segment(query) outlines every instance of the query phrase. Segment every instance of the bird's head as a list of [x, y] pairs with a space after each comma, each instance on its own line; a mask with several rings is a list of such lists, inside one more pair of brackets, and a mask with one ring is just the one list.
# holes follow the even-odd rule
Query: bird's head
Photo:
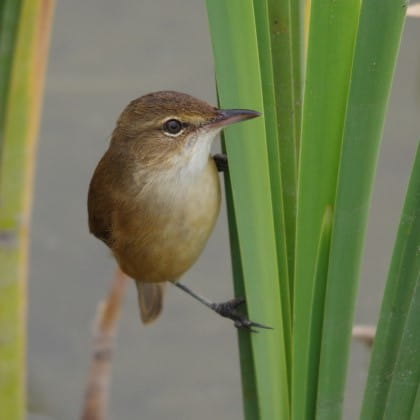
[[198, 168], [207, 162], [212, 141], [221, 129], [231, 124], [260, 116], [259, 112], [243, 109], [233, 109], [223, 110], [212, 106], [205, 102], [183, 93], [168, 91], [163, 91], [148, 94], [132, 101], [121, 114], [114, 132], [112, 142], [130, 149], [142, 165], [150, 167], [154, 166], [158, 169], [179, 166], [191, 165]]

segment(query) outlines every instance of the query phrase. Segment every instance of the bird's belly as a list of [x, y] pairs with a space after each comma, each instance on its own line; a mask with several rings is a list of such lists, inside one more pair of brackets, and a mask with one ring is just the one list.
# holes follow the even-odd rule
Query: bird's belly
[[179, 194], [168, 191], [167, 199], [157, 199], [154, 203], [154, 208], [149, 208], [146, 213], [139, 207], [139, 216], [134, 218], [136, 226], [131, 227], [130, 232], [137, 232], [137, 235], [126, 235], [114, 249], [114, 253], [121, 268], [124, 272], [138, 281], [149, 282], [175, 281], [194, 263], [201, 253], [214, 226], [219, 211], [220, 201], [220, 190], [217, 172], [212, 168], [194, 183], [183, 189], [178, 184]]

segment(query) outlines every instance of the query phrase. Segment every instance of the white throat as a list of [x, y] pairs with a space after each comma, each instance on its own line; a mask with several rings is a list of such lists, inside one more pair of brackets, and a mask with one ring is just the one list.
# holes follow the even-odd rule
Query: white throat
[[204, 169], [208, 162], [212, 142], [220, 131], [220, 129], [205, 131], [203, 130], [193, 134], [188, 138], [182, 154], [180, 154], [173, 158], [173, 165], [178, 167], [180, 177], [190, 177], [198, 174]]

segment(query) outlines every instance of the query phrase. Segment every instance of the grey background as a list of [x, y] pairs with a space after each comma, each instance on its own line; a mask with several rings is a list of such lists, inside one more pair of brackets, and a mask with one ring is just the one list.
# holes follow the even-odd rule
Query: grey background
[[[29, 309], [29, 388], [31, 419], [75, 419], [79, 416], [90, 353], [92, 324], [97, 304], [107, 291], [113, 275], [114, 263], [103, 245], [88, 234], [85, 203], [88, 184], [94, 167], [107, 146], [116, 118], [124, 106], [133, 98], [154, 90], [171, 89], [187, 92], [215, 104], [215, 92], [212, 59], [204, 2], [189, 0], [163, 1], [58, 0], [56, 8], [39, 147], [32, 232]], [[220, 319], [174, 288], [168, 287], [163, 316], [151, 327], [142, 327], [139, 321], [134, 287], [131, 283], [126, 297], [116, 343], [109, 418], [129, 420], [186, 419], [242, 419], [242, 410], [236, 333], [230, 322]], [[419, 110], [420, 24], [410, 19], [407, 24], [391, 99], [373, 199], [356, 318], [358, 323], [375, 323], [406, 183], [420, 130]], [[215, 300], [222, 300], [232, 295], [226, 215], [223, 209], [214, 233], [198, 263], [186, 275], [184, 281]], [[353, 344], [348, 389], [345, 405], [347, 419], [356, 419], [370, 353], [361, 344]]]

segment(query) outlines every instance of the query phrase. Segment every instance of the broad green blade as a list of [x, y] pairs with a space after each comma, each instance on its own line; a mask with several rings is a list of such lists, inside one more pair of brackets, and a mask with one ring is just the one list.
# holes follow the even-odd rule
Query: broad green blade
[[4, 125], [6, 110], [7, 99], [9, 90], [10, 74], [12, 65], [15, 42], [21, 4], [21, 0], [4, 0], [0, 6], [0, 160], [4, 136]]
[[[263, 330], [258, 334], [253, 334], [251, 338], [255, 368], [255, 379], [257, 390], [259, 413], [258, 419], [268, 420], [289, 418], [289, 397], [285, 343], [279, 282], [279, 273], [275, 224], [273, 213], [273, 202], [267, 141], [276, 141], [266, 136], [271, 133], [265, 127], [273, 127], [269, 121], [265, 126], [264, 119], [260, 118], [249, 122], [230, 127], [225, 132], [226, 144], [232, 188], [232, 193], [247, 302], [248, 314], [252, 320], [272, 326], [274, 330]], [[208, 0], [207, 7], [212, 37], [218, 90], [221, 106], [227, 108], [238, 107], [255, 109], [270, 114], [264, 107], [263, 87], [261, 73], [253, 4], [252, 0], [236, 0], [227, 2], [222, 0]]]
[[[282, 183], [283, 201], [285, 225], [285, 239], [287, 247], [289, 278], [289, 288], [292, 296], [293, 288], [295, 241], [297, 181], [297, 171], [301, 118], [302, 98], [301, 75], [301, 36], [300, 11], [301, 5], [299, 1], [291, 0], [268, 0], [268, 7], [269, 20], [267, 24], [271, 37], [271, 50], [273, 70], [273, 88], [269, 87], [274, 91], [276, 105], [278, 132], [278, 142]], [[283, 232], [277, 231], [278, 236], [282, 236]]]
[[420, 384], [418, 384], [416, 398], [414, 403], [413, 408], [411, 415], [410, 420], [418, 420], [420, 417]]
[[[408, 274], [409, 278], [416, 278], [416, 284], [412, 294], [410, 304], [408, 308], [398, 355], [392, 375], [392, 379], [387, 396], [383, 419], [390, 420], [397, 418], [409, 418], [415, 402], [417, 390], [420, 382], [420, 332], [419, 328], [420, 312], [420, 255], [417, 250], [417, 255], [413, 251], [408, 258], [407, 265], [411, 265], [412, 272]], [[417, 208], [417, 226], [413, 227], [416, 237], [413, 243], [418, 251], [420, 244], [420, 199]], [[418, 192], [420, 189], [420, 183], [418, 186]]]
[[309, 359], [308, 364], [308, 370], [311, 374], [308, 380], [308, 403], [306, 407], [305, 418], [311, 419], [316, 411], [316, 404], [319, 362], [322, 334], [322, 329], [324, 310], [325, 289], [326, 285], [325, 278], [325, 274], [328, 269], [331, 233], [332, 227], [332, 210], [330, 206], [325, 209], [321, 229], [321, 234], [319, 240], [314, 276], [314, 291], [311, 306], [313, 314], [311, 318], [309, 331], [310, 337], [310, 347], [308, 350]]
[[26, 288], [28, 236], [35, 143], [39, 117], [41, 92], [52, 3], [46, 0], [23, 0], [18, 24], [18, 28], [14, 51], [9, 54], [13, 59], [9, 81], [4, 121], [3, 146], [0, 164], [0, 335], [0, 396], [1, 418], [19, 420], [24, 418], [25, 408], [25, 336]]
[[[238, 340], [239, 348], [242, 385], [243, 405], [245, 420], [253, 420], [258, 418], [259, 414], [258, 400], [254, 366], [255, 368], [251, 342], [251, 337], [248, 331], [244, 331], [238, 330]], [[229, 172], [225, 172], [225, 177], [226, 202], [228, 213], [230, 243], [232, 266], [232, 270], [234, 282], [234, 288], [235, 296], [245, 296], [245, 291], [240, 252], [239, 248], [238, 235], [232, 199], [231, 183], [230, 179]], [[223, 136], [222, 134], [222, 141], [223, 151], [226, 152]]]
[[420, 332], [419, 328], [420, 310], [420, 157], [420, 146], [419, 146], [410, 180], [390, 268], [373, 350], [362, 410], [362, 419], [381, 418], [410, 418], [412, 407], [414, 412], [419, 410], [419, 402], [416, 396], [418, 392], [420, 376]]
[[312, 308], [315, 289], [325, 289], [323, 285], [314, 282], [326, 282], [327, 272], [315, 274], [318, 250], [324, 214], [327, 207], [334, 209], [338, 168], [349, 86], [354, 43], [359, 13], [359, 0], [336, 1], [312, 0], [308, 49], [306, 64], [306, 76], [302, 122], [302, 135], [300, 147], [297, 213], [295, 278], [294, 283], [293, 369], [292, 380], [292, 407], [293, 419], [312, 419], [315, 413], [308, 413], [308, 406], [312, 404], [316, 387], [313, 379], [318, 373], [317, 367], [310, 360], [315, 345], [310, 340], [322, 331], [311, 331], [312, 319], [316, 311], [322, 311], [323, 306]]
[[276, 107], [276, 96], [274, 87], [272, 49], [270, 36], [271, 30], [268, 6], [265, 1], [254, 0], [255, 17], [259, 52], [263, 99], [264, 103], [264, 117], [268, 140], [267, 142], [270, 176], [274, 224], [280, 281], [280, 291], [284, 334], [286, 354], [286, 363], [288, 370], [288, 380], [290, 384], [291, 352], [291, 327], [292, 321], [290, 301], [291, 297], [289, 285], [290, 281], [289, 276], [286, 232], [284, 210], [284, 198], [280, 160], [280, 146]]
[[[326, 294], [325, 309], [320, 365], [317, 404], [317, 420], [335, 420], [341, 417], [343, 397], [345, 384], [355, 298], [371, 191], [383, 125], [406, 9], [400, 0], [371, 0], [362, 2], [359, 26], [356, 43], [348, 104], [347, 105], [337, 189]], [[312, 4], [312, 11], [315, 6], [315, 0]], [[368, 419], [377, 419], [368, 415]]]

